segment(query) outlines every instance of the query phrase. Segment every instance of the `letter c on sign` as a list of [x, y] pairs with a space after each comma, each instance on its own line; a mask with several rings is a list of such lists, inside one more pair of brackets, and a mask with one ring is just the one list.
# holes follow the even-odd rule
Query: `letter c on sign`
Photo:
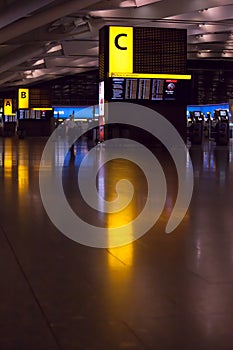
[[123, 50], [127, 50], [127, 47], [123, 47], [119, 45], [119, 38], [123, 36], [126, 37], [127, 37], [127, 34], [118, 34], [115, 38], [115, 45], [118, 49]]

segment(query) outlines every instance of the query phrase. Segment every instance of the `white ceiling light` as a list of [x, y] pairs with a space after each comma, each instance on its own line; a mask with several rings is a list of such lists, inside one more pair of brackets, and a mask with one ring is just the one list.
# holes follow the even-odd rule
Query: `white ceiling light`
[[120, 3], [120, 7], [136, 7], [137, 6], [134, 0], [125, 0], [127, 1], [123, 1]]
[[155, 3], [160, 1], [162, 0], [135, 0], [137, 8], [138, 7], [139, 7]]
[[78, 18], [76, 19], [75, 19], [73, 23], [74, 23], [75, 27], [79, 27], [85, 25], [86, 25], [87, 22], [83, 19], [82, 18]]
[[41, 60], [37, 60], [33, 65], [33, 66], [40, 65], [45, 63], [44, 59], [39, 59]]
[[28, 70], [24, 71], [24, 75], [27, 79], [28, 78], [33, 76], [33, 71], [31, 70]]
[[51, 53], [62, 50], [62, 45], [60, 44], [58, 45], [57, 45], [51, 48], [47, 51], [47, 53]]
[[24, 72], [26, 73], [26, 78], [29, 79], [38, 78], [36, 77], [43, 76], [45, 74], [45, 70], [40, 69], [35, 71], [30, 71], [30, 75], [29, 73], [28, 75], [26, 72], [29, 72], [29, 71]]

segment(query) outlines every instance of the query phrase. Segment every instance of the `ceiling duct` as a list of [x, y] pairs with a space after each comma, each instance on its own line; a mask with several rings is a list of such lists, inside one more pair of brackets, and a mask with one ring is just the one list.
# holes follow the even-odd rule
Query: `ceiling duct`
[[33, 0], [35, 1], [29, 0], [24, 0], [23, 2], [17, 1], [19, 2], [14, 2], [14, 3], [5, 8], [5, 10], [2, 10], [0, 16], [0, 28], [2, 28], [22, 18], [27, 16], [31, 13], [42, 8], [43, 7], [49, 4], [54, 2], [54, 0], [39, 0], [41, 1]]
[[85, 25], [86, 25], [87, 21], [86, 19], [82, 18], [78, 18], [76, 19], [75, 19], [73, 23], [74, 23], [75, 27], [79, 27]]
[[19, 21], [4, 28], [0, 29], [0, 43], [5, 43], [10, 40], [38, 28], [50, 23], [60, 18], [80, 10], [88, 5], [91, 5], [97, 2], [97, 0], [81, 0], [79, 1], [75, 0], [71, 0], [44, 11], [27, 18], [19, 20]]
[[4, 57], [0, 59], [0, 73], [4, 72], [24, 62], [32, 57], [32, 54], [35, 58], [37, 56], [45, 53], [45, 51], [44, 47], [38, 47], [38, 45], [29, 45], [31, 46], [22, 47], [13, 51], [12, 53], [12, 57], [9, 61], [9, 57]]

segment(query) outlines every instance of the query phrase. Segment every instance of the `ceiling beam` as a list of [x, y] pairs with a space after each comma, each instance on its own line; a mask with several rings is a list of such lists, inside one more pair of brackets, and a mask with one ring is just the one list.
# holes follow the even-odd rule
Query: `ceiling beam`
[[[198, 11], [202, 9], [214, 7], [219, 6], [219, 0], [193, 0], [191, 1], [183, 0], [176, 1], [172, 0], [163, 0], [163, 1], [155, 3], [151, 5], [138, 8], [124, 8], [112, 10], [102, 11], [90, 11], [89, 15], [93, 16], [109, 18], [112, 17], [118, 17], [122, 18], [126, 17], [131, 18], [143, 18], [145, 19], [150, 18], [159, 19], [191, 12]], [[228, 5], [232, 5], [232, 0], [221, 0], [221, 6]], [[85, 13], [85, 11], [79, 11], [81, 12]]]
[[21, 47], [11, 53], [11, 59], [7, 56], [0, 58], [0, 73], [1, 73], [10, 69], [15, 66], [20, 64], [31, 58], [33, 56], [37, 56], [43, 54], [45, 50], [44, 48], [37, 45], [30, 45], [32, 46]]
[[211, 34], [205, 34], [201, 35], [189, 36], [189, 40], [188, 40], [190, 44], [208, 43], [213, 42], [224, 42], [230, 40], [232, 37], [232, 35], [228, 33], [215, 33]]
[[0, 30], [0, 43], [5, 43], [10, 40], [28, 32], [47, 24], [67, 15], [68, 15], [81, 9], [88, 5], [94, 4], [97, 0], [70, 0], [61, 4], [48, 9], [41, 12], [30, 17], [26, 18], [20, 20], [15, 23], [1, 29]]
[[26, 0], [22, 1], [16, 1], [14, 2], [10, 5], [1, 10], [0, 15], [0, 28], [2, 28], [18, 20], [23, 17], [25, 17], [31, 13], [49, 4], [54, 2], [54, 0], [39, 0], [41, 1], [33, 0]]

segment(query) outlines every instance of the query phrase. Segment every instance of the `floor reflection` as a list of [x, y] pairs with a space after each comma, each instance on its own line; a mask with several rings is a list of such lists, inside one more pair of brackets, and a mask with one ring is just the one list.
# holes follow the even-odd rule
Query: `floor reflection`
[[[112, 214], [107, 214], [107, 227], [110, 229], [113, 227], [117, 227], [122, 226], [127, 224], [127, 233], [131, 238], [133, 242], [134, 238], [134, 233], [132, 221], [134, 220], [138, 207], [141, 209], [141, 206], [138, 206], [137, 202], [131, 202], [129, 206], [128, 206], [122, 211], [118, 213]], [[108, 262], [110, 270], [113, 269], [119, 268], [119, 267], [125, 271], [125, 267], [129, 268], [133, 266], [133, 243], [121, 247], [108, 249], [109, 252], [108, 257]], [[105, 171], [106, 178], [114, 177], [116, 182], [118, 178], [114, 175], [116, 167], [108, 167], [107, 172], [105, 168]], [[109, 230], [108, 241], [109, 246], [115, 245], [111, 237], [111, 230]], [[115, 198], [109, 193], [107, 198], [105, 193], [105, 197], [107, 200], [111, 200]], [[131, 175], [131, 182], [132, 180], [132, 174], [134, 178], [134, 184], [135, 182], [135, 174], [132, 168]], [[121, 176], [120, 170], [118, 176]], [[119, 166], [116, 168], [119, 169]], [[122, 161], [121, 164], [122, 167]]]
[[22, 194], [27, 192], [29, 187], [29, 147], [28, 143], [23, 143], [19, 145], [18, 162], [18, 184], [19, 194]]
[[5, 179], [9, 179], [12, 178], [13, 164], [13, 149], [12, 140], [10, 139], [5, 139], [5, 141], [3, 149], [3, 155], [4, 173], [4, 177]]
[[[30, 180], [34, 181], [34, 180], [38, 178], [38, 172], [40, 163], [41, 153], [43, 149], [43, 143], [36, 144], [31, 140], [19, 140], [12, 138], [2, 138], [0, 141], [0, 174], [2, 183], [4, 183], [6, 190], [7, 188], [10, 192], [16, 184], [17, 184], [17, 189], [14, 188], [14, 192], [16, 190], [19, 197], [28, 193], [29, 189]], [[15, 198], [17, 199], [17, 195]]]
[[[145, 349], [231, 349], [233, 316], [233, 237], [232, 232], [233, 176], [233, 145], [220, 147], [208, 142], [199, 147], [191, 147], [190, 152], [194, 166], [195, 184], [192, 201], [185, 219], [171, 235], [165, 235], [164, 229], [177, 197], [177, 175], [172, 164], [168, 162], [164, 152], [157, 152], [166, 176], [168, 188], [167, 200], [160, 222], [137, 241], [119, 248], [96, 249], [73, 242], [59, 232], [50, 221], [43, 207], [40, 196], [38, 175], [41, 157], [46, 139], [29, 139], [19, 140], [0, 137], [0, 265], [3, 282], [1, 290], [0, 323], [5, 326], [1, 329], [1, 334], [5, 333], [5, 344], [9, 344], [9, 335], [13, 334], [16, 340], [19, 333], [23, 337], [21, 343], [30, 349], [35, 347], [38, 339], [37, 332], [47, 325], [43, 315], [47, 318], [56, 336], [67, 349], [79, 348], [85, 349], [94, 348], [97, 339], [102, 350], [106, 346], [100, 342], [106, 333], [109, 338], [124, 325], [127, 331], [141, 341], [138, 347], [127, 341], [123, 333], [122, 348]], [[109, 231], [108, 239], [111, 243], [111, 228], [129, 223], [135, 218], [144, 206], [147, 195], [147, 187], [143, 172], [131, 163], [120, 159], [109, 162], [100, 169], [95, 179], [99, 194], [106, 200], [116, 199], [116, 183], [125, 177], [134, 184], [135, 194], [131, 203], [123, 210], [115, 214], [103, 214], [91, 209], [84, 203], [78, 190], [77, 179], [80, 164], [89, 149], [84, 145], [76, 145], [73, 155], [65, 152], [65, 148], [55, 142], [52, 161], [47, 170], [56, 173], [58, 167], [63, 167], [63, 183], [67, 198], [74, 209], [90, 224], [107, 227]], [[86, 165], [86, 185], [94, 169], [105, 157], [103, 147], [98, 149]], [[88, 337], [90, 328], [97, 329], [91, 346]], [[129, 233], [133, 235], [135, 227], [129, 225]], [[121, 348], [115, 342], [109, 349]], [[101, 199], [99, 209], [105, 210]], [[85, 336], [80, 346], [80, 334]], [[42, 321], [37, 323], [36, 318]]]

